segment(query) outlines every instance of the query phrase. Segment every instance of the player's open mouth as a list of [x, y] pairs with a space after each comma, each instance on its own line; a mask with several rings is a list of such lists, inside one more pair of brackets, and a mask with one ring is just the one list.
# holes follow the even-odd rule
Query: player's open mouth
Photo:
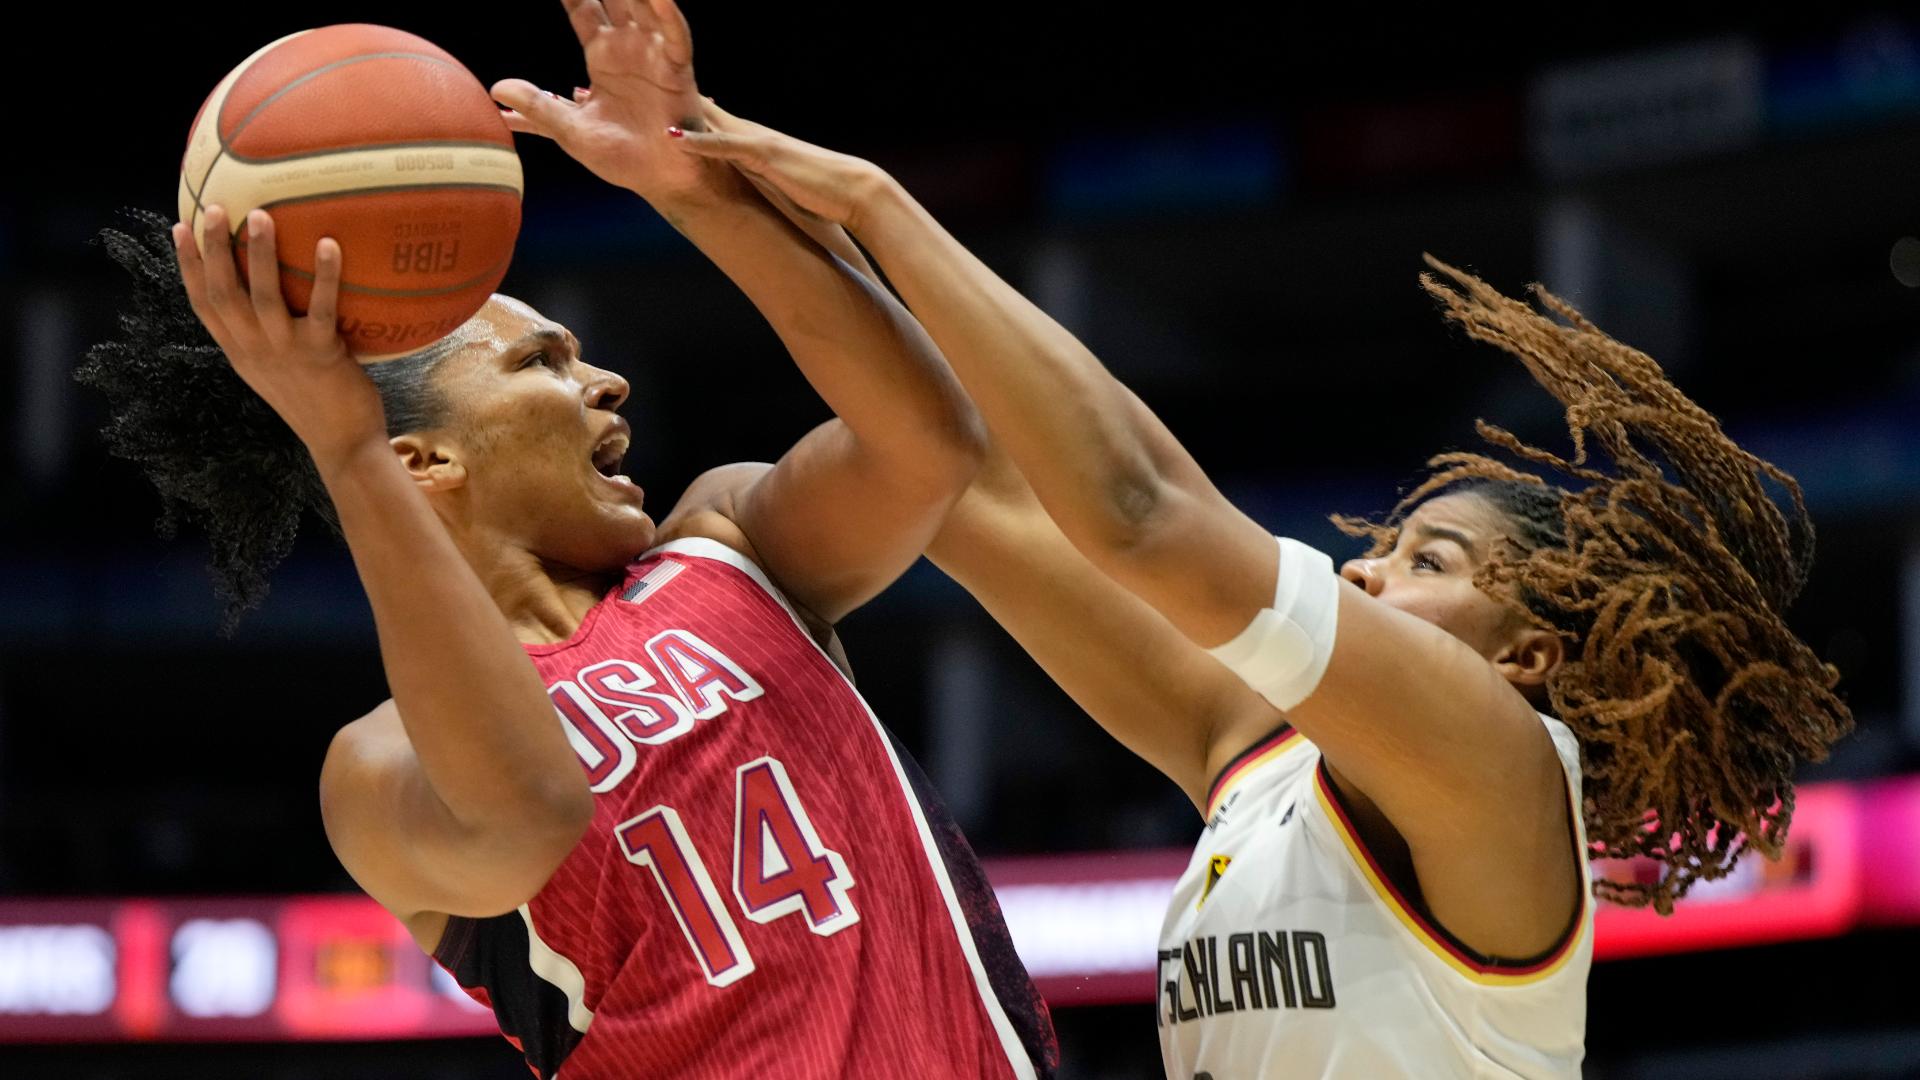
[[620, 472], [623, 460], [630, 444], [629, 428], [624, 420], [616, 418], [614, 425], [592, 452], [591, 461], [593, 468], [601, 477], [630, 489], [638, 490], [632, 479]]

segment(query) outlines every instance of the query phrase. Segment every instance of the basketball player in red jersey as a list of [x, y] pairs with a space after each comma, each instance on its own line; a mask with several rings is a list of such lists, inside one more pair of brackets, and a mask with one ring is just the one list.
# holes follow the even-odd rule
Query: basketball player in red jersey
[[[894, 300], [815, 243], [731, 170], [674, 152], [664, 130], [699, 114], [686, 27], [670, 3], [568, 2], [594, 86], [569, 102], [514, 80], [494, 88], [516, 130], [548, 136], [597, 174], [646, 198], [734, 280], [766, 316], [836, 416], [773, 465], [727, 465], [701, 476], [657, 527], [618, 464], [628, 444], [625, 379], [587, 362], [574, 335], [520, 302], [498, 296], [452, 337], [410, 357], [361, 367], [333, 328], [344, 251], [323, 239], [309, 314], [291, 318], [279, 291], [271, 216], [248, 216], [252, 281], [239, 280], [222, 210], [209, 207], [205, 253], [176, 225], [171, 238], [187, 300], [235, 371], [298, 438], [347, 540], [372, 607], [393, 699], [338, 733], [320, 787], [328, 835], [345, 866], [497, 1019], [539, 1077], [1031, 1077], [1051, 1074], [1056, 1056], [1047, 1016], [1018, 961], [976, 862], [918, 774], [852, 688], [830, 626], [913, 563], [973, 474], [982, 444], [977, 421], [936, 350]], [[156, 365], [193, 352], [128, 343], [96, 350], [93, 367]]]

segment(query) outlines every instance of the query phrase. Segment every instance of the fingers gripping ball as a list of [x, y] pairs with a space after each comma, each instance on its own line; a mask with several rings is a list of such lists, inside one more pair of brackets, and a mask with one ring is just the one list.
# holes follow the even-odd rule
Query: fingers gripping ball
[[[386, 27], [351, 23], [291, 34], [260, 49], [222, 80], [196, 115], [181, 169], [179, 212], [205, 251], [204, 210], [220, 204], [237, 232], [252, 209], [265, 209], [275, 218], [283, 292], [294, 311], [305, 312], [313, 284], [315, 247], [321, 236], [335, 237], [344, 253], [338, 327], [355, 354], [381, 356], [410, 352], [446, 335], [480, 309], [505, 274], [519, 228], [522, 169], [500, 111], [474, 76], [449, 54], [417, 36]], [[243, 278], [247, 273], [244, 232], [236, 238]]]

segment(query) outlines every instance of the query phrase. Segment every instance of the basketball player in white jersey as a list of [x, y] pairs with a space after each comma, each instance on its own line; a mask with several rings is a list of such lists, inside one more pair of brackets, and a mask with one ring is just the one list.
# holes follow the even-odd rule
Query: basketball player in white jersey
[[[1384, 524], [1345, 523], [1374, 547], [1336, 572], [1327, 555], [1269, 534], [1226, 501], [1162, 424], [1074, 339], [963, 249], [887, 175], [869, 165], [711, 110], [709, 132], [669, 132], [691, 151], [727, 159], [861, 242], [952, 363], [1001, 448], [931, 550], [1107, 730], [1179, 783], [1206, 816], [1205, 832], [1171, 902], [1161, 942], [1159, 1020], [1165, 1065], [1171, 1077], [1577, 1077], [1582, 1056], [1593, 895], [1668, 911], [1694, 881], [1725, 875], [1749, 845], [1777, 856], [1791, 814], [1794, 761], [1820, 758], [1851, 721], [1832, 689], [1836, 676], [1782, 622], [1811, 562], [1811, 529], [1793, 479], [1736, 446], [1643, 355], [1609, 338], [1547, 293], [1561, 325], [1436, 262], [1460, 289], [1426, 283], [1468, 333], [1509, 350], [1566, 406], [1579, 454], [1564, 460], [1484, 424], [1482, 435], [1525, 461], [1573, 478], [1571, 491], [1480, 454], [1446, 454]], [[1592, 881], [1588, 854], [1644, 858], [1657, 871], [1641, 881]], [[1321, 402], [1276, 400], [1274, 423]], [[1788, 491], [1784, 510], [1767, 495], [1767, 479]]]

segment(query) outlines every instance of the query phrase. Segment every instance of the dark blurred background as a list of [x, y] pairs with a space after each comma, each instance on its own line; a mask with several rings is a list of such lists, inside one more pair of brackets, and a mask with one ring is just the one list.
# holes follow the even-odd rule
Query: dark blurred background
[[[1382, 511], [1430, 453], [1470, 444], [1477, 415], [1553, 440], [1558, 412], [1512, 361], [1448, 332], [1415, 281], [1424, 250], [1513, 290], [1543, 280], [1617, 336], [1649, 351], [1740, 440], [1800, 476], [1820, 529], [1820, 560], [1793, 621], [1840, 670], [1860, 728], [1810, 779], [1854, 780], [1914, 770], [1920, 738], [1920, 242], [1920, 136], [1920, 24], [1896, 11], [1796, 4], [1791, 14], [1556, 9], [1496, 14], [1445, 4], [1401, 13], [1343, 4], [1301, 16], [1277, 6], [731, 4], [689, 0], [702, 87], [735, 112], [887, 165], [987, 261], [1079, 334], [1165, 418], [1231, 496], [1273, 528], [1345, 553], [1325, 513]], [[374, 20], [424, 34], [487, 80], [519, 75], [565, 93], [583, 73], [559, 3], [154, 6], [62, 9], [63, 29], [16, 41], [15, 144], [0, 225], [0, 493], [0, 896], [249, 895], [353, 889], [324, 843], [314, 792], [330, 734], [386, 696], [370, 620], [345, 553], [316, 529], [278, 573], [266, 605], [223, 639], [198, 536], [159, 540], [153, 491], [101, 446], [102, 403], [69, 377], [85, 346], [107, 335], [124, 283], [90, 237], [126, 205], [171, 212], [180, 151], [197, 105], [221, 75], [260, 44], [305, 25]], [[730, 460], [770, 460], [826, 415], [748, 303], [637, 198], [599, 183], [550, 146], [523, 142], [528, 188], [520, 252], [503, 288], [574, 328], [594, 360], [632, 379], [633, 473], [660, 514], [698, 471]], [[863, 691], [939, 784], [985, 855], [1191, 845], [1198, 825], [1180, 793], [1079, 714], [962, 592], [924, 564], [842, 627]], [[1591, 981], [1590, 1077], [1920, 1077], [1920, 1023], [1904, 973], [1920, 958], [1920, 933], [1891, 928], [1796, 944], [1597, 964]], [[524, 1077], [501, 1039], [331, 1046], [0, 1047], [0, 1077]], [[1159, 1076], [1151, 1005], [1059, 1008], [1067, 1078]]]

